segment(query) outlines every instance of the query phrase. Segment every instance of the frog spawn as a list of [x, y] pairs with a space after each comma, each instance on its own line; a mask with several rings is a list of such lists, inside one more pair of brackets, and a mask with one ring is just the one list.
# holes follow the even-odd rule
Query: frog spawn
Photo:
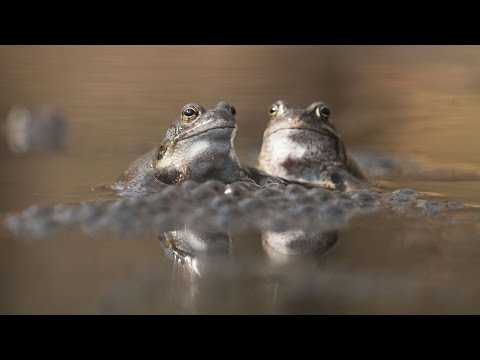
[[186, 181], [179, 185], [160, 187], [156, 192], [141, 196], [124, 197], [114, 201], [100, 201], [73, 205], [61, 204], [53, 206], [35, 205], [18, 214], [10, 215], [6, 220], [7, 227], [16, 235], [34, 240], [50, 236], [57, 231], [73, 228], [79, 228], [85, 233], [92, 236], [102, 232], [110, 231], [120, 235], [134, 236], [144, 234], [160, 234], [178, 229], [187, 224], [193, 229], [207, 229], [211, 231], [239, 234], [257, 231], [268, 231], [281, 232], [298, 229], [308, 232], [320, 232], [336, 230], [347, 223], [351, 217], [382, 210], [409, 216], [426, 216], [434, 218], [448, 211], [461, 211], [463, 205], [455, 202], [442, 202], [435, 200], [420, 200], [417, 192], [407, 189], [401, 189], [391, 192], [359, 191], [348, 193], [317, 188], [308, 189], [300, 185], [287, 185], [274, 184], [261, 187], [252, 182], [242, 181], [226, 185], [215, 179], [200, 184], [192, 181]]

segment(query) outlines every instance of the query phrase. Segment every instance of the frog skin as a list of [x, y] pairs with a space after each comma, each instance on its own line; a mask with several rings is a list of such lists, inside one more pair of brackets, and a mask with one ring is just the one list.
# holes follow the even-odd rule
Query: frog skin
[[260, 184], [271, 182], [286, 183], [288, 182], [269, 176], [258, 169], [242, 166], [236, 154], [234, 147], [234, 140], [237, 129], [237, 124], [235, 119], [236, 111], [232, 105], [226, 102], [221, 102], [209, 111], [199, 104], [189, 103], [183, 107], [178, 118], [172, 123], [160, 145], [133, 162], [112, 187], [116, 189], [124, 188], [126, 184], [133, 184], [140, 183], [154, 172], [155, 179], [162, 184], [174, 185], [187, 180], [202, 182], [213, 179], [228, 183], [249, 179]]
[[278, 101], [270, 107], [270, 121], [264, 133], [262, 147], [258, 159], [259, 169], [269, 174], [295, 182], [343, 191], [349, 191], [369, 188], [370, 184], [354, 161], [347, 156], [345, 146], [334, 125], [330, 118], [331, 112], [328, 106], [322, 102], [314, 102], [305, 109], [293, 109], [282, 101]]

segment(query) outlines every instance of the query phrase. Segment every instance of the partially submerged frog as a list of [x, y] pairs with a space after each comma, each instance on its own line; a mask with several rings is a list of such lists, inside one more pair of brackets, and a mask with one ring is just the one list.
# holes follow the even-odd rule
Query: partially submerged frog
[[160, 145], [133, 162], [112, 187], [116, 189], [122, 189], [128, 184], [151, 180], [152, 174], [159, 183], [173, 185], [187, 180], [202, 182], [213, 179], [228, 183], [249, 179], [261, 185], [268, 182], [279, 183], [286, 183], [286, 181], [268, 175], [254, 168], [242, 166], [234, 149], [234, 140], [237, 128], [235, 117], [236, 111], [232, 105], [226, 102], [221, 102], [212, 109], [207, 110], [199, 104], [189, 103], [183, 107], [178, 118], [172, 123]]
[[345, 146], [330, 118], [331, 114], [330, 108], [322, 102], [314, 102], [305, 109], [294, 109], [289, 107], [282, 101], [278, 101], [270, 107], [270, 121], [264, 133], [263, 142], [259, 158], [259, 168], [267, 173], [284, 178], [291, 181], [344, 191], [368, 188], [369, 183], [355, 162], [347, 156]]

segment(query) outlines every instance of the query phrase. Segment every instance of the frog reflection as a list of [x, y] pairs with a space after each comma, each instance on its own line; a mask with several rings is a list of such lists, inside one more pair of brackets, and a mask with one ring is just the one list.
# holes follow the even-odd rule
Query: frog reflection
[[270, 259], [276, 262], [290, 262], [299, 259], [303, 261], [304, 256], [312, 256], [316, 258], [326, 253], [335, 246], [338, 241], [338, 231], [307, 232], [300, 229], [288, 230], [290, 231], [280, 232], [266, 231], [262, 232], [262, 244]]
[[232, 240], [229, 234], [222, 232], [214, 232], [201, 229], [193, 229], [186, 225], [183, 229], [167, 232], [159, 236], [160, 241], [164, 248], [165, 254], [170, 258], [180, 263], [193, 273], [200, 276], [209, 271], [209, 266], [215, 262], [214, 260], [224, 259], [230, 257], [232, 250]]
[[[209, 231], [205, 229], [195, 229], [186, 225], [184, 228], [164, 233], [159, 238], [163, 246], [166, 255], [186, 268], [192, 273], [201, 276], [212, 270], [215, 265], [220, 265], [222, 261], [231, 257], [233, 246], [232, 238], [228, 233]], [[266, 231], [262, 232], [262, 244], [269, 258], [275, 261], [295, 258], [299, 259], [310, 255], [316, 258], [328, 252], [337, 243], [338, 237], [337, 231], [308, 232], [299, 229], [280, 232]]]

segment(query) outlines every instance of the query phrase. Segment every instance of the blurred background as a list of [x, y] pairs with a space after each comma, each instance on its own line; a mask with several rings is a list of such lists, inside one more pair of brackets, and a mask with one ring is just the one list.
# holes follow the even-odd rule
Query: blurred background
[[[96, 198], [90, 190], [95, 186], [111, 182], [137, 157], [157, 145], [162, 139], [167, 128], [187, 102], [197, 102], [208, 108], [223, 100], [236, 106], [238, 126], [236, 149], [243, 162], [255, 165], [270, 105], [280, 99], [297, 108], [303, 108], [320, 99], [332, 108], [332, 118], [349, 149], [416, 158], [447, 168], [453, 164], [475, 169], [480, 165], [480, 144], [477, 139], [480, 128], [480, 47], [476, 46], [0, 46], [0, 115], [2, 123], [0, 214], [19, 211], [35, 203], [50, 204], [81, 201]], [[0, 233], [0, 313], [72, 313], [123, 311], [100, 306], [105, 291], [126, 276], [134, 279], [147, 268], [170, 264], [155, 241], [122, 241], [109, 237], [93, 240], [76, 233], [34, 245], [22, 243], [2, 229]], [[46, 151], [23, 148], [14, 152], [6, 139], [10, 131], [8, 119], [14, 109], [30, 109], [32, 117], [46, 118], [46, 107], [67, 124], [58, 134], [62, 144]], [[450, 182], [405, 182], [394, 185], [443, 194], [456, 200], [475, 204], [480, 202], [479, 186], [476, 181]], [[190, 312], [183, 309], [157, 306], [129, 308], [131, 312]], [[342, 308], [347, 312], [375, 311], [378, 307], [348, 303]], [[259, 236], [253, 236], [241, 244], [255, 254], [260, 251]], [[457, 311], [479, 310], [469, 302]], [[322, 308], [311, 308], [318, 312], [329, 312], [328, 303]], [[386, 311], [402, 308], [397, 305], [381, 307]], [[252, 305], [247, 311], [268, 309]], [[285, 313], [298, 308], [286, 306]], [[365, 264], [370, 252], [364, 251]], [[473, 253], [467, 246], [465, 253]]]

